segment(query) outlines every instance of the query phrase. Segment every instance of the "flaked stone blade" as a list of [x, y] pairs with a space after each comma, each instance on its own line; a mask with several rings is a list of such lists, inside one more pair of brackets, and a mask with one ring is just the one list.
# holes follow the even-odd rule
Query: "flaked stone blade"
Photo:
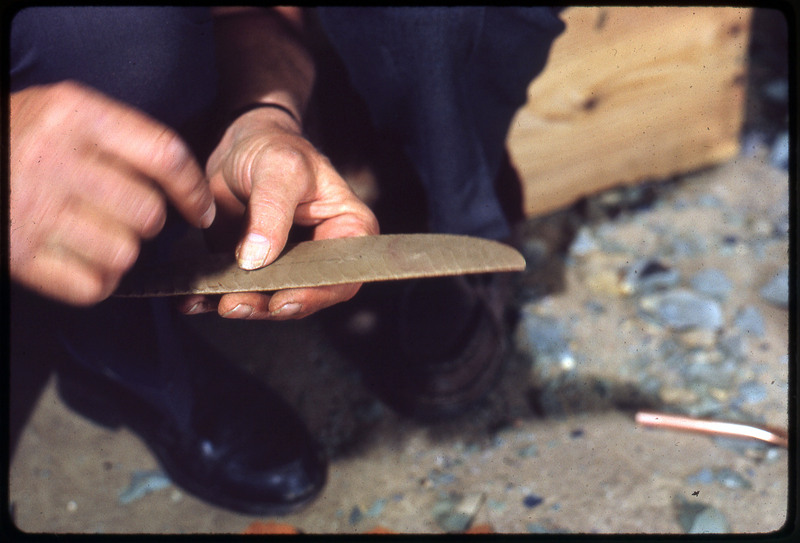
[[398, 234], [357, 237], [303, 242], [287, 248], [278, 259], [264, 268], [248, 271], [239, 268], [232, 254], [209, 254], [195, 260], [165, 263], [157, 266], [136, 268], [124, 278], [115, 295], [129, 297], [143, 297], [264, 291], [353, 283], [409, 279], [480, 273], [511, 272], [525, 270], [525, 260], [517, 250], [499, 242], [474, 237], [446, 234]]

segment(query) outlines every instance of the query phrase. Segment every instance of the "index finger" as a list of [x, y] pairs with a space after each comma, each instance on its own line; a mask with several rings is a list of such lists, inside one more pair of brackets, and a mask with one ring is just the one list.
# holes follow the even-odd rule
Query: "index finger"
[[213, 197], [204, 175], [185, 142], [170, 128], [134, 109], [122, 106], [109, 100], [112, 106], [107, 109], [106, 114], [94, 118], [91, 129], [100, 152], [121, 160], [156, 183], [187, 221], [202, 228], [210, 227], [215, 215], [215, 206]]

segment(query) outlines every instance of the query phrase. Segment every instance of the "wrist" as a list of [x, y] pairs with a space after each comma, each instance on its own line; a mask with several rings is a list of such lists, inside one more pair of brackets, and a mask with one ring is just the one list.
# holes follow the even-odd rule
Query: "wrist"
[[230, 126], [234, 122], [243, 115], [251, 111], [264, 108], [267, 109], [273, 109], [282, 112], [290, 118], [298, 127], [302, 127], [302, 123], [298, 115], [289, 108], [280, 104], [272, 102], [254, 102], [245, 105], [234, 110], [229, 116], [226, 126]]
[[284, 131], [303, 136], [303, 128], [297, 114], [287, 107], [273, 102], [253, 102], [240, 107], [223, 117], [218, 123], [218, 142], [226, 137], [237, 137], [257, 131], [262, 131], [267, 128], [273, 129], [277, 127]]

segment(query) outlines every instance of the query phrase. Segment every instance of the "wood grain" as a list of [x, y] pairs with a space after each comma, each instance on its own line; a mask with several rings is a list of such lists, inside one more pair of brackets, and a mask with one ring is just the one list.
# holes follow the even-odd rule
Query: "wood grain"
[[752, 9], [723, 7], [571, 7], [561, 13], [568, 29], [555, 41], [546, 69], [528, 88], [528, 102], [513, 120], [507, 143], [512, 159], [524, 182], [524, 208], [529, 217], [569, 205], [581, 197], [618, 185], [664, 178], [727, 160], [739, 152], [739, 132], [743, 121], [748, 43]]

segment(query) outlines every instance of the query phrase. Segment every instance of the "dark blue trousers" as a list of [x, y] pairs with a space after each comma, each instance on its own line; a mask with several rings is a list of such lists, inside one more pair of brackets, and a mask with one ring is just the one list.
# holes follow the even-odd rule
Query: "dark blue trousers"
[[509, 226], [500, 206], [493, 184], [501, 164], [508, 128], [514, 114], [525, 102], [527, 86], [544, 67], [553, 39], [565, 29], [555, 9], [540, 7], [478, 7], [352, 8], [331, 7], [317, 9], [327, 36], [346, 66], [352, 83], [366, 103], [377, 128], [402, 141], [427, 193], [429, 227], [435, 231], [502, 239], [510, 234]]
[[[346, 64], [351, 80], [367, 103], [377, 127], [400, 137], [423, 183], [429, 202], [429, 221], [434, 231], [469, 234], [498, 239], [509, 236], [509, 227], [492, 186], [503, 154], [505, 137], [513, 114], [524, 102], [527, 85], [544, 66], [551, 42], [564, 28], [554, 11], [547, 8], [461, 8], [319, 8], [319, 14], [327, 35]], [[44, 7], [22, 9], [12, 20], [10, 40], [10, 87], [13, 92], [34, 85], [69, 79], [80, 81], [142, 110], [179, 131], [191, 142], [194, 134], [182, 132], [187, 122], [210, 108], [217, 92], [212, 19], [205, 8], [117, 7]], [[58, 319], [51, 326], [62, 339], [71, 357], [96, 371], [113, 374], [153, 402], [171, 404], [172, 411], [183, 409], [178, 391], [166, 389], [164, 383], [179, 381], [192, 365], [176, 337], [179, 318], [164, 300], [140, 301], [112, 299], [87, 310], [65, 308], [39, 319]], [[14, 329], [36, 334], [36, 322]], [[11, 318], [15, 318], [14, 302], [21, 298], [13, 294]]]

